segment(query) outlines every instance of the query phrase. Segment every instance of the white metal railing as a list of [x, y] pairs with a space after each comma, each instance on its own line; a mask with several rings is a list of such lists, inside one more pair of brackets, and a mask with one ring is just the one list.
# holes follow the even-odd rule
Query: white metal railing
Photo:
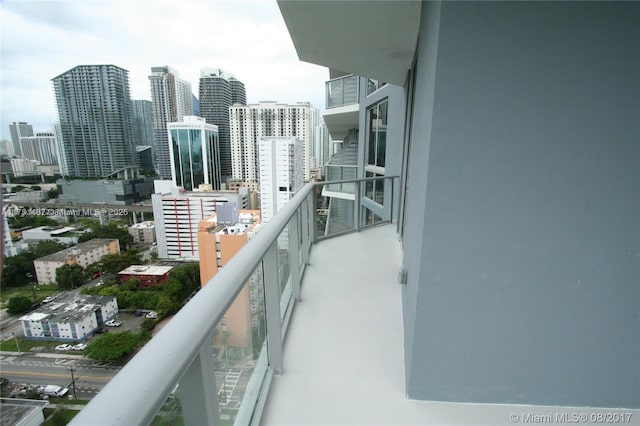
[[[103, 389], [72, 421], [72, 425], [145, 425], [159, 423], [157, 416], [168, 400], [179, 407], [185, 425], [258, 424], [273, 375], [282, 372], [283, 337], [294, 305], [300, 298], [300, 285], [305, 267], [308, 263], [312, 243], [318, 239], [356, 231], [373, 224], [391, 222], [393, 215], [393, 186], [394, 176], [306, 184], [216, 275], [163, 328]], [[228, 400], [229, 392], [224, 383], [216, 385], [216, 360], [213, 347], [216, 333], [226, 312], [243, 289], [256, 280], [256, 276], [260, 276], [264, 297], [261, 316], [265, 321], [266, 335], [260, 341], [259, 355], [251, 363], [252, 374], [242, 393], [242, 400], [232, 409], [220, 409], [218, 394]], [[352, 218], [335, 232], [327, 232], [329, 228], [322, 220], [329, 220], [328, 215], [317, 215], [327, 201], [322, 194], [322, 186], [352, 183], [355, 197], [351, 211]], [[367, 199], [365, 186], [377, 180], [383, 180], [386, 196], [375, 200]], [[232, 370], [225, 370], [222, 380], [226, 383]], [[223, 401], [222, 406], [229, 407], [229, 401]]]

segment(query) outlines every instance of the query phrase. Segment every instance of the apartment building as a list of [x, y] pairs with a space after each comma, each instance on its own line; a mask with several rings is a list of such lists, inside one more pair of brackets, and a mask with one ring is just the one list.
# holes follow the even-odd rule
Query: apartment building
[[[230, 204], [216, 213], [200, 221], [198, 231], [199, 259], [202, 288], [223, 268], [225, 264], [239, 252], [261, 227], [260, 212], [253, 210], [238, 210], [236, 206]], [[254, 337], [257, 344], [263, 342], [258, 338], [259, 330], [264, 329], [264, 323], [260, 319], [260, 315], [264, 310], [263, 290], [261, 284], [261, 275], [258, 271], [250, 279], [236, 298], [227, 312], [221, 325], [217, 343], [221, 343], [223, 333], [227, 333], [227, 345], [252, 350]]]
[[133, 238], [133, 242], [136, 243], [150, 244], [156, 241], [155, 225], [154, 221], [143, 221], [145, 222], [140, 222], [133, 225], [128, 228], [128, 232]]
[[173, 188], [170, 193], [157, 193], [152, 195], [152, 200], [156, 233], [156, 240], [158, 244], [158, 257], [187, 260], [198, 260], [198, 244], [197, 239], [199, 221], [215, 213], [217, 204], [233, 203], [238, 206], [249, 206], [249, 190], [240, 193], [231, 191], [214, 191], [210, 190], [202, 191], [185, 191], [180, 188]]
[[117, 299], [113, 296], [103, 296], [81, 295], [73, 301], [67, 302], [51, 302], [40, 307], [35, 311], [29, 313], [19, 318], [21, 323], [24, 335], [27, 340], [50, 340], [66, 342], [76, 342], [85, 340], [107, 321], [115, 317], [118, 313]]
[[93, 239], [74, 246], [35, 260], [34, 263], [38, 284], [42, 285], [47, 284], [54, 284], [56, 281], [55, 273], [58, 268], [66, 264], [71, 265], [77, 264], [83, 268], [100, 261], [103, 256], [111, 254], [116, 254], [120, 252], [119, 240], [115, 239]]

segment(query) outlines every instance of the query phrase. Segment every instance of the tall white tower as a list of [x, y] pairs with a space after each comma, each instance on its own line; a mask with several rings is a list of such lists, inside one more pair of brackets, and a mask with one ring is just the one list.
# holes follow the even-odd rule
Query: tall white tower
[[295, 137], [261, 137], [258, 142], [260, 170], [259, 176], [260, 190], [261, 216], [264, 223], [276, 214], [278, 210], [286, 205], [297, 191], [302, 187], [304, 182], [303, 159], [303, 142]]

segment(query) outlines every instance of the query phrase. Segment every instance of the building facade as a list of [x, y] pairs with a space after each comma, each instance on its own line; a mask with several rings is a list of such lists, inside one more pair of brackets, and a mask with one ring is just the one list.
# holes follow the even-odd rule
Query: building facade
[[13, 147], [13, 154], [19, 157], [23, 156], [20, 140], [23, 137], [30, 137], [34, 136], [33, 127], [26, 122], [14, 122], [9, 125], [10, 134]]
[[148, 287], [160, 284], [166, 281], [169, 275], [169, 272], [174, 268], [171, 266], [143, 265], [132, 265], [118, 273], [120, 284], [130, 279], [136, 279], [138, 282], [138, 286], [143, 287]]
[[193, 115], [192, 91], [190, 83], [179, 78], [178, 71], [168, 66], [151, 67], [150, 81], [153, 116], [153, 136], [154, 140], [153, 147], [156, 168], [162, 179], [171, 179], [171, 172], [170, 153], [167, 130], [167, 123], [181, 121], [186, 115]]
[[19, 138], [23, 157], [30, 160], [34, 160], [38, 162], [38, 165], [45, 166], [58, 166], [58, 156], [59, 150], [57, 141], [53, 132], [38, 132], [36, 136], [24, 137]]
[[[432, 2], [334, 3], [278, 2], [301, 60], [367, 77], [367, 84], [360, 88], [358, 172], [362, 178], [370, 173], [396, 177], [393, 193], [402, 195], [393, 210], [403, 254], [403, 345], [406, 395], [411, 399], [474, 403], [633, 408], [640, 407], [640, 330], [638, 324], [639, 241], [640, 145], [638, 130], [640, 79], [638, 24], [640, 9], [636, 3], [588, 2], [557, 3], [487, 2]], [[351, 25], [335, 26], [330, 40], [316, 32], [317, 22], [333, 22], [337, 16]], [[544, 38], [540, 38], [540, 22], [544, 22]]]
[[61, 179], [56, 182], [58, 193], [58, 201], [64, 203], [87, 203], [125, 205], [129, 205], [150, 199], [153, 189], [153, 177], [137, 177], [130, 179], [112, 179], [90, 180], [71, 180]]
[[158, 246], [158, 257], [186, 260], [198, 260], [198, 223], [204, 218], [215, 214], [217, 203], [233, 203], [238, 206], [248, 205], [249, 192], [243, 194], [235, 193], [231, 191], [182, 191], [178, 188], [173, 188], [171, 193], [157, 193], [152, 195], [153, 212], [156, 230], [156, 239]]
[[[311, 169], [316, 167], [314, 159], [312, 163], [312, 146], [315, 145], [314, 139], [317, 133], [312, 118], [319, 118], [319, 112], [310, 103], [300, 102], [294, 105], [280, 104], [276, 102], [262, 102], [243, 106], [233, 106], [229, 109], [231, 132], [231, 150], [233, 169], [233, 178], [245, 181], [257, 181], [259, 176], [258, 153], [258, 142], [261, 137], [286, 137], [295, 136], [303, 142], [303, 165], [304, 179], [310, 179]], [[320, 125], [319, 121], [315, 120], [316, 125]]]
[[137, 223], [129, 227], [128, 230], [129, 234], [133, 236], [133, 242], [136, 243], [151, 244], [156, 241], [155, 225], [153, 221], [146, 221]]
[[57, 226], [44, 226], [30, 229], [22, 231], [22, 240], [30, 244], [36, 244], [42, 241], [50, 240], [65, 244], [77, 244], [79, 237], [75, 228], [71, 227]]
[[120, 253], [119, 239], [93, 239], [74, 246], [35, 260], [34, 263], [38, 284], [42, 285], [47, 284], [55, 284], [56, 280], [56, 270], [60, 267], [66, 264], [71, 265], [79, 265], [83, 268], [100, 261], [102, 256]]
[[134, 135], [134, 142], [136, 146], [153, 146], [154, 142], [153, 133], [153, 119], [152, 102], [147, 100], [132, 100], [133, 121]]
[[224, 180], [232, 175], [232, 168], [229, 115], [229, 107], [235, 104], [246, 105], [246, 94], [244, 84], [235, 78], [233, 74], [217, 68], [203, 68], [200, 75], [199, 88], [200, 116], [204, 118], [207, 123], [218, 126], [220, 151], [220, 166], [221, 174]]
[[55, 93], [60, 129], [59, 135], [65, 159], [66, 174], [73, 177], [102, 177], [107, 176], [125, 167], [134, 165], [135, 159], [135, 152], [132, 105], [130, 95], [128, 70], [112, 65], [80, 65], [52, 79]]
[[[198, 233], [200, 275], [202, 287], [206, 286], [228, 261], [236, 255], [261, 227], [260, 211], [239, 210], [233, 206], [234, 211], [222, 219], [223, 214], [214, 214], [200, 221]], [[257, 271], [238, 295], [223, 318], [224, 330], [221, 324], [218, 336], [218, 344], [222, 343], [222, 334], [227, 333], [227, 345], [235, 347], [253, 349], [253, 340], [262, 344], [259, 333], [264, 329], [264, 324], [261, 319], [264, 312], [264, 299], [262, 286], [261, 271]]]
[[82, 295], [72, 302], [53, 302], [41, 306], [38, 310], [25, 315], [19, 319], [21, 323], [24, 335], [27, 340], [47, 340], [67, 342], [75, 342], [84, 341], [93, 334], [109, 320], [114, 318], [118, 313], [117, 298], [112, 296], [96, 296]]
[[258, 142], [259, 160], [260, 207], [262, 220], [266, 222], [274, 216], [280, 208], [287, 204], [299, 188], [304, 184], [303, 157], [303, 142], [295, 137], [261, 137]]
[[210, 185], [215, 189], [220, 189], [221, 179], [219, 151], [219, 138], [218, 127], [207, 123], [204, 118], [192, 116], [185, 116], [181, 122], [167, 123], [170, 151], [171, 177], [175, 186], [183, 188], [188, 191], [197, 189], [200, 184]]

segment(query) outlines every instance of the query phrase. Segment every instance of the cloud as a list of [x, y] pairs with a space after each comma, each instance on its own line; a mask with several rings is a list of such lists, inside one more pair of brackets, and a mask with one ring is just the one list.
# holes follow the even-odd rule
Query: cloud
[[152, 1], [67, 1], [6, 1], [2, 3], [1, 90], [2, 137], [9, 138], [8, 124], [13, 121], [26, 121], [32, 123], [35, 131], [48, 130], [50, 122], [56, 119], [51, 79], [77, 65], [86, 64], [113, 64], [129, 70], [131, 93], [133, 99], [150, 99], [148, 75], [152, 66], [169, 65], [178, 70], [181, 78], [191, 82], [193, 92], [197, 97], [200, 68], [217, 67], [233, 73], [246, 84], [248, 101], [275, 100], [283, 102], [309, 101], [323, 109], [324, 82], [328, 77], [327, 69], [299, 61], [275, 1], [227, 1], [193, 0], [177, 2], [160, 0]]

